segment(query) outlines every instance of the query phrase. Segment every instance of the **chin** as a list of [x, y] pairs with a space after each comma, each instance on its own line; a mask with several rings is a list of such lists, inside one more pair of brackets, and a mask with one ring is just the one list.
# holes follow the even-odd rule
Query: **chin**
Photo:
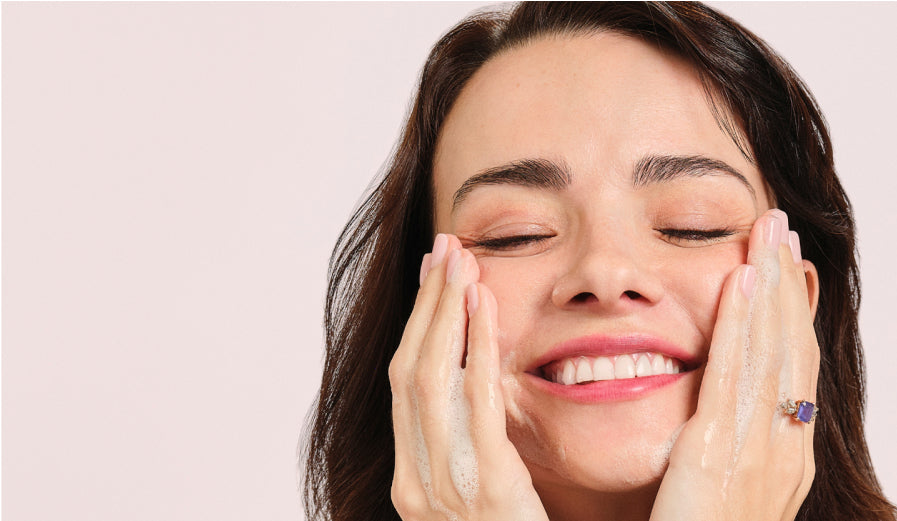
[[529, 469], [537, 490], [566, 492], [572, 496], [581, 494], [624, 493], [657, 488], [668, 466], [670, 452], [685, 422], [694, 414], [702, 370], [693, 370], [674, 383], [638, 399], [588, 404], [557, 399], [537, 394], [517, 402], [518, 408], [508, 411], [508, 434]]

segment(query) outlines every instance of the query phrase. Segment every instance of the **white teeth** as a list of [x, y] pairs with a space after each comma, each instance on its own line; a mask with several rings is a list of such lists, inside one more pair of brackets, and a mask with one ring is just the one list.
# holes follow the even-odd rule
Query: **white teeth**
[[576, 383], [580, 384], [584, 382], [590, 382], [593, 380], [592, 375], [592, 365], [587, 357], [581, 356], [576, 362]]
[[610, 380], [614, 379], [614, 364], [609, 357], [598, 357], [594, 360], [592, 369], [594, 378], [596, 381]]
[[564, 362], [563, 370], [560, 381], [564, 385], [571, 385], [576, 383], [575, 368], [572, 360], [569, 359]]
[[564, 385], [571, 385], [596, 381], [603, 381], [617, 379], [624, 379], [669, 374], [677, 374], [682, 371], [681, 362], [656, 353], [621, 354], [614, 357], [600, 356], [595, 358], [583, 356], [566, 359], [562, 362], [554, 363], [544, 369], [544, 376], [551, 381]]
[[581, 383], [586, 382], [593, 381], [593, 377], [591, 365], [588, 359], [584, 357], [580, 357], [577, 362], [576, 377], [576, 383]]
[[655, 354], [651, 362], [651, 369], [653, 375], [660, 375], [666, 373], [665, 358], [659, 354]]
[[635, 367], [635, 371], [636, 377], [644, 377], [653, 375], [652, 366], [647, 356], [643, 354], [644, 355], [639, 355]]
[[635, 365], [631, 356], [627, 355], [621, 355], [616, 357], [614, 374], [616, 379], [632, 378], [635, 377]]

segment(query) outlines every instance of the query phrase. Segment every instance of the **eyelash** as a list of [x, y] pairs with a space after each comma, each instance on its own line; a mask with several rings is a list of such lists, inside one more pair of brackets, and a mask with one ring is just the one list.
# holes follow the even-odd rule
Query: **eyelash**
[[519, 235], [493, 238], [485, 238], [473, 242], [473, 245], [488, 250], [506, 250], [526, 245], [537, 244], [555, 236], [553, 235]]
[[[518, 235], [514, 236], [481, 239], [473, 242], [473, 246], [479, 247], [488, 250], [507, 250], [521, 246], [537, 244], [554, 237], [554, 235]], [[735, 231], [727, 228], [723, 229], [700, 230], [694, 229], [660, 229], [656, 230], [662, 235], [674, 241], [708, 242], [733, 235]]]
[[710, 242], [714, 240], [730, 236], [734, 234], [735, 230], [724, 228], [722, 229], [699, 230], [697, 229], [660, 229], [656, 230], [662, 235], [675, 241], [683, 241]]

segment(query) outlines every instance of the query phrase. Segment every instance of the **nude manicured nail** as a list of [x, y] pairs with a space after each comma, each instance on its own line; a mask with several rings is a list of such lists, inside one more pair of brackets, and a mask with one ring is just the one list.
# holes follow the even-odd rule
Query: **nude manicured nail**
[[742, 274], [741, 285], [741, 289], [746, 298], [749, 299], [752, 297], [754, 291], [756, 279], [756, 269], [749, 264]]
[[432, 251], [431, 266], [438, 266], [442, 261], [446, 253], [448, 245], [448, 237], [444, 234], [437, 234]]
[[790, 231], [788, 235], [789, 239], [789, 243], [795, 264], [800, 263], [802, 259], [801, 254], [801, 249], [800, 242], [798, 234], [794, 231]]
[[431, 264], [432, 257], [430, 253], [424, 255], [421, 267], [420, 276], [420, 285], [423, 285], [425, 279], [429, 271]]
[[775, 216], [769, 216], [764, 229], [764, 239], [766, 244], [774, 250], [776, 250], [781, 242], [781, 221]]
[[472, 317], [478, 309], [479, 303], [478, 289], [475, 283], [471, 283], [468, 287], [466, 291], [467, 305], [468, 314]]

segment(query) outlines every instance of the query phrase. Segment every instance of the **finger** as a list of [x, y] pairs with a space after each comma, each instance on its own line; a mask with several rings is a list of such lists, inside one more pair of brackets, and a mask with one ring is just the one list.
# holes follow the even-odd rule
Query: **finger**
[[740, 446], [739, 433], [745, 430], [737, 421], [746, 417], [739, 414], [745, 395], [740, 388], [742, 384], [740, 376], [743, 370], [743, 353], [748, 334], [748, 323], [751, 297], [755, 289], [756, 269], [749, 265], [741, 265], [732, 272], [724, 284], [709, 354], [700, 390], [696, 412], [679, 437], [677, 447], [686, 447], [685, 451], [673, 449], [669, 466], [686, 465], [696, 457], [696, 451], [701, 451], [700, 458], [703, 468], [725, 471], [736, 457]]
[[800, 387], [792, 370], [798, 355], [794, 348], [795, 336], [791, 334], [795, 317], [785, 314], [789, 305], [794, 305], [794, 295], [806, 294], [800, 291], [786, 214], [775, 208], [759, 219], [754, 231], [762, 229], [762, 233], [752, 233], [749, 257], [752, 263], [756, 263], [759, 272], [757, 293], [752, 304], [752, 318], [747, 366], [754, 367], [744, 374], [756, 391], [750, 429], [745, 438], [744, 457], [761, 461], [775, 461], [776, 470], [784, 479], [783, 486], [791, 485], [795, 488], [783, 496], [787, 501], [795, 494], [804, 474], [806, 451], [803, 433], [793, 419], [783, 415], [778, 406], [785, 396], [791, 397]]
[[469, 456], [465, 446], [470, 437], [469, 426], [469, 407], [463, 395], [461, 363], [467, 340], [467, 313], [465, 303], [466, 286], [480, 277], [475, 258], [468, 250], [455, 249], [449, 255], [446, 265], [446, 282], [432, 321], [420, 349], [420, 356], [414, 370], [413, 392], [416, 399], [421, 431], [428, 456], [432, 492], [437, 501], [449, 512], [464, 512], [464, 503], [455, 482], [462, 480], [452, 472], [464, 467], [454, 464], [453, 458]]
[[418, 293], [413, 310], [405, 327], [402, 338], [390, 364], [389, 373], [394, 401], [405, 407], [394, 411], [394, 429], [400, 417], [405, 424], [398, 427], [414, 436], [418, 429], [411, 420], [417, 415], [416, 405], [412, 402], [414, 394], [413, 384], [415, 371], [422, 349], [422, 345], [434, 316], [445, 286], [445, 267], [452, 250], [460, 248], [460, 243], [455, 236], [444, 234], [438, 234], [434, 242], [434, 246], [429, 258], [423, 259], [421, 272], [425, 281]]
[[[737, 376], [734, 415], [731, 420], [732, 443], [731, 458], [726, 464], [726, 476], [733, 475], [746, 487], [764, 478], [773, 461], [777, 472], [797, 477], [792, 469], [803, 464], [804, 452], [799, 448], [800, 437], [789, 433], [784, 439], [772, 436], [784, 357], [788, 353], [783, 341], [781, 309], [781, 281], [788, 276], [793, 264], [788, 243], [787, 216], [779, 210], [771, 210], [759, 218], [753, 226], [749, 241], [748, 263], [756, 269], [755, 289], [750, 299], [745, 341], [741, 348], [743, 365]], [[771, 497], [774, 511], [785, 507], [801, 480], [786, 478], [781, 486], [794, 488], [784, 492], [781, 503]], [[787, 254], [787, 264], [782, 262], [783, 252]]]
[[809, 304], [807, 286], [802, 259], [800, 257], [800, 242], [796, 232], [789, 232], [790, 256], [782, 259], [782, 280], [780, 286], [780, 296], [782, 303], [782, 312], [784, 341], [789, 348], [790, 358], [784, 370], [790, 371], [791, 385], [788, 389], [794, 394], [795, 399], [807, 400], [815, 403], [815, 385], [818, 375], [819, 359], [820, 355]]
[[419, 292], [411, 315], [406, 325], [401, 342], [390, 364], [389, 376], [392, 393], [392, 413], [395, 442], [395, 463], [392, 496], [394, 504], [400, 513], [404, 512], [406, 518], [415, 518], [430, 510], [425, 488], [429, 486], [430, 479], [425, 445], [422, 440], [420, 422], [414, 401], [412, 387], [414, 368], [420, 353], [420, 347], [441, 295], [444, 284], [444, 267], [446, 258], [450, 249], [460, 247], [460, 243], [452, 236], [440, 234], [435, 239], [432, 253], [425, 255], [421, 269], [422, 288]]
[[766, 213], [757, 220], [751, 233], [748, 259], [757, 270], [756, 290], [752, 300], [748, 347], [745, 351], [745, 370], [742, 375], [745, 384], [753, 398], [750, 414], [753, 418], [751, 424], [766, 435], [756, 440], [768, 438], [769, 427], [776, 412], [782, 386], [781, 377], [785, 354], [787, 350], [783, 344], [781, 306], [779, 291], [782, 276], [780, 259], [783, 251], [787, 251], [787, 216], [779, 210], [774, 209]]
[[743, 350], [748, 334], [748, 321], [750, 309], [750, 300], [755, 290], [756, 270], [752, 265], [742, 265], [735, 269], [725, 282], [723, 290], [706, 367], [701, 386], [696, 414], [715, 418], [721, 414], [731, 415], [737, 401], [739, 376], [743, 367]]
[[466, 334], [467, 316], [465, 294], [467, 286], [479, 279], [479, 269], [473, 254], [467, 250], [458, 248], [450, 253], [446, 263], [444, 288], [437, 304], [436, 309], [421, 347], [419, 367], [430, 367], [451, 368], [461, 366], [466, 345]]
[[[790, 258], [790, 269], [786, 270], [787, 259], [782, 259], [783, 269], [783, 277], [780, 289], [782, 301], [785, 339], [791, 355], [789, 362], [783, 370], [790, 371], [791, 376], [793, 399], [808, 401], [819, 407], [816, 392], [820, 359], [820, 353], [813, 323], [813, 315], [810, 307], [804, 262], [801, 257], [800, 239], [796, 232], [789, 232]], [[813, 444], [815, 424], [781, 425], [783, 431], [793, 430], [795, 426], [803, 430], [801, 438], [804, 457], [801, 467], [794, 470], [801, 474], [801, 481], [791, 505], [792, 510], [797, 508], [808, 493], [815, 473], [815, 466]], [[796, 423], [790, 418], [783, 418], [783, 423]]]
[[507, 436], [505, 410], [501, 388], [500, 357], [497, 336], [497, 310], [496, 301], [490, 290], [484, 284], [469, 284], [467, 291], [468, 311], [470, 317], [468, 347], [464, 377], [465, 394], [471, 406], [471, 429], [478, 456], [483, 463], [482, 468], [501, 468], [490, 463], [503, 457], [509, 443]]
[[420, 444], [419, 423], [414, 417], [414, 410], [404, 386], [399, 392], [393, 391], [392, 413], [395, 448], [395, 457], [393, 479], [391, 490], [391, 499], [397, 511], [403, 519], [422, 519], [430, 509], [430, 504], [424, 484], [430, 481], [429, 475], [421, 476], [422, 471], [419, 459], [426, 457]]
[[448, 256], [453, 249], [460, 248], [460, 243], [455, 236], [444, 234], [438, 234], [434, 241], [433, 251], [422, 262], [421, 273], [422, 285], [418, 292], [412, 312], [406, 324], [401, 341], [392, 363], [401, 366], [403, 374], [410, 372], [419, 355], [419, 350], [434, 315], [445, 284], [445, 266]]

